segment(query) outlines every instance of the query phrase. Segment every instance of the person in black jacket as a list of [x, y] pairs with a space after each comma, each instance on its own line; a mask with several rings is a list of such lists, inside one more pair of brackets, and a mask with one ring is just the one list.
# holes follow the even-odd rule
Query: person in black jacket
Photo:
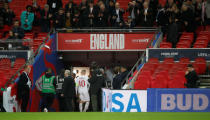
[[120, 5], [117, 1], [115, 4], [115, 8], [113, 12], [112, 10], [112, 16], [110, 22], [111, 22], [111, 26], [114, 27], [119, 27], [123, 26], [124, 22], [123, 16], [124, 12], [124, 10], [120, 8]]
[[198, 76], [195, 70], [194, 69], [192, 64], [190, 64], [187, 66], [187, 70], [185, 74], [185, 78], [187, 79], [187, 83], [184, 85], [188, 88], [196, 88], [197, 86], [197, 80], [199, 80]]
[[19, 102], [20, 100], [21, 104], [21, 112], [25, 112], [27, 111], [27, 107], [29, 99], [31, 85], [31, 81], [29, 77], [30, 71], [31, 71], [31, 67], [30, 66], [26, 66], [24, 69], [24, 70], [20, 77], [19, 76], [19, 81], [17, 83], [17, 98]]
[[70, 12], [71, 16], [73, 16], [75, 11], [75, 8], [78, 6], [72, 1], [74, 0], [69, 0], [69, 1], [65, 6], [65, 10], [66, 14], [68, 12]]
[[14, 17], [15, 19], [15, 14], [14, 13], [9, 7], [8, 3], [6, 3], [5, 2], [3, 11], [4, 13], [4, 17], [3, 15], [4, 21], [4, 25], [6, 25], [11, 26], [13, 22]]
[[50, 13], [49, 9], [49, 5], [46, 4], [44, 7], [44, 9], [40, 12], [41, 16], [41, 21], [40, 24], [42, 33], [43, 32], [49, 32], [50, 30], [50, 22], [52, 19], [52, 13]]
[[62, 8], [60, 8], [58, 12], [58, 14], [56, 14], [54, 22], [54, 26], [56, 29], [60, 29], [64, 27], [65, 25], [65, 18], [64, 9]]
[[99, 111], [100, 105], [99, 107], [100, 103], [98, 102], [102, 102], [100, 100], [101, 92], [101, 88], [104, 87], [105, 79], [101, 71], [98, 67], [96, 63], [97, 62], [92, 62], [91, 65], [91, 73], [89, 81], [90, 85], [90, 88], [91, 100], [93, 112], [95, 112]]
[[96, 24], [96, 17], [98, 10], [96, 7], [96, 5], [95, 7], [93, 1], [91, 1], [90, 3], [89, 1], [89, 6], [87, 8], [84, 13], [86, 21], [85, 19], [84, 23], [85, 22], [84, 26], [85, 25], [84, 27], [94, 27]]
[[61, 74], [57, 76], [56, 83], [56, 93], [58, 98], [59, 104], [59, 111], [62, 112], [65, 110], [65, 102], [64, 97], [61, 96], [61, 95], [63, 91], [64, 76], [64, 74], [65, 70], [63, 68], [60, 73]]
[[63, 94], [60, 96], [64, 97], [66, 106], [65, 111], [68, 112], [66, 111], [72, 112], [73, 110], [73, 100], [75, 96], [75, 82], [73, 78], [72, 79], [70, 70], [65, 70], [64, 76], [65, 76], [64, 80], [63, 89]]
[[24, 30], [20, 27], [19, 23], [20, 24], [18, 20], [17, 20], [13, 22], [15, 23], [14, 24], [12, 30], [14, 34], [15, 37], [19, 39], [22, 39], [24, 36]]
[[149, 7], [149, 3], [148, 2], [144, 2], [143, 5], [144, 9], [140, 11], [140, 25], [143, 27], [152, 27], [153, 25], [153, 13], [152, 8]]
[[54, 14], [58, 12], [58, 11], [63, 5], [62, 0], [47, 0], [47, 5], [48, 3], [50, 12]]
[[128, 71], [127, 71], [126, 67], [121, 66], [120, 70], [120, 74], [119, 74], [114, 78], [113, 83], [113, 88], [116, 89], [121, 89], [121, 86], [123, 81], [126, 77], [128, 75]]

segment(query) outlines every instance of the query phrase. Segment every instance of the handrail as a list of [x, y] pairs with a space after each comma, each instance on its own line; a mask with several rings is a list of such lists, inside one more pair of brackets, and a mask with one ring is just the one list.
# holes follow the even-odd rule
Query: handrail
[[[142, 60], [143, 62], [146, 54], [146, 49], [141, 56], [131, 70], [125, 78], [121, 84], [121, 88], [122, 86], [123, 88], [124, 84], [128, 84], [129, 77], [132, 76], [134, 71], [137, 70], [139, 66], [142, 62]], [[150, 42], [147, 46], [146, 48], [148, 48], [151, 44], [152, 46], [152, 44], [154, 41], [156, 37], [156, 35], [157, 35], [159, 31], [156, 31], [155, 34]]]
[[34, 52], [35, 53], [30, 56], [28, 61], [26, 61], [26, 63], [19, 68], [15, 73], [13, 76], [12, 74], [12, 76], [7, 82], [5, 85], [5, 88], [7, 88], [7, 86], [11, 83], [13, 83], [16, 75], [19, 74], [19, 73], [23, 68], [29, 64], [30, 64], [30, 63], [37, 54], [39, 51], [41, 47], [44, 43], [46, 43], [47, 38], [49, 38], [51, 32], [50, 31], [47, 35], [47, 36], [39, 46], [37, 50]]
[[142, 27], [136, 27], [131, 29], [121, 28], [116, 28], [106, 27], [102, 28], [98, 27], [100, 28], [86, 28], [80, 29], [68, 28], [56, 29], [57, 32], [69, 32], [67, 31], [74, 32], [78, 32], [76, 33], [83, 32], [87, 32], [85, 33], [90, 32], [132, 32], [130, 33], [135, 32], [152, 32], [157, 31], [160, 29], [156, 27], [146, 27], [148, 28], [144, 27], [146, 28]]

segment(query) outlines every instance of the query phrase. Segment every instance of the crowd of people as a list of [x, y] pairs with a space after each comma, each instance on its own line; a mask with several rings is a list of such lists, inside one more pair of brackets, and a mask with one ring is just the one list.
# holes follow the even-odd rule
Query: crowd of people
[[[8, 39], [22, 39], [25, 32], [30, 32], [33, 28], [33, 26], [37, 26], [41, 28], [41, 32], [48, 32], [52, 29], [56, 29], [71, 28], [75, 29], [90, 28], [105, 28], [109, 27], [111, 28], [122, 29], [138, 27], [149, 27], [158, 26], [162, 29], [163, 35], [167, 35], [167, 41], [172, 43], [175, 48], [180, 33], [184, 31], [189, 32], [194, 32], [198, 26], [203, 26], [210, 25], [210, 0], [167, 0], [165, 5], [161, 5], [158, 0], [131, 0], [128, 4], [127, 9], [122, 9], [120, 3], [115, 0], [98, 0], [95, 5], [93, 0], [83, 0], [78, 6], [73, 0], [69, 0], [68, 4], [63, 4], [62, 0], [47, 0], [47, 5], [46, 3], [42, 9], [36, 0], [32, 0], [32, 5], [27, 5], [26, 10], [21, 13], [20, 20], [15, 19], [15, 14], [12, 9], [9, 8], [8, 0], [4, 0], [3, 4], [0, 2], [0, 28], [12, 28], [4, 32], [3, 36], [9, 33]], [[128, 18], [125, 18], [124, 15], [127, 11], [129, 14]]]
[[[90, 75], [88, 75], [88, 71], [84, 70], [80, 70], [80, 75], [78, 76], [70, 70], [66, 69], [61, 70], [60, 74], [56, 76], [53, 75], [53, 71], [50, 68], [46, 70], [45, 74], [41, 76], [39, 80], [36, 81], [36, 87], [40, 92], [42, 99], [40, 110], [44, 112], [52, 111], [52, 105], [56, 97], [58, 99], [59, 107], [59, 112], [66, 112], [70, 111], [71, 112], [75, 111], [80, 112], [84, 112], [91, 111], [96, 112], [102, 110], [102, 88], [121, 89], [122, 83], [128, 74], [127, 68], [123, 67], [115, 67], [114, 70], [110, 69], [105, 70], [99, 67], [96, 62], [92, 62], [90, 66]], [[17, 98], [21, 105], [21, 112], [26, 112], [29, 99], [29, 93], [31, 86], [31, 81], [28, 75], [29, 75], [31, 70], [30, 66], [26, 66], [17, 83]]]
[[[210, 7], [210, 0], [167, 0], [165, 6], [159, 4], [158, 0], [131, 0], [128, 5], [128, 9], [122, 9], [119, 2], [116, 0], [99, 0], [95, 5], [93, 0], [83, 0], [79, 5], [75, 4], [73, 0], [69, 0], [69, 2], [64, 6], [62, 0], [47, 0], [47, 4], [42, 9], [40, 6], [37, 1], [38, 0], [33, 0], [32, 4], [27, 6], [25, 11], [23, 11], [20, 17], [21, 28], [26, 32], [31, 31], [33, 26], [40, 26], [43, 33], [44, 32], [49, 32], [50, 28], [54, 28], [58, 29], [65, 28], [84, 28], [103, 27], [126, 28], [132, 28], [137, 26], [146, 27], [151, 27], [157, 25], [162, 27], [163, 32], [167, 32], [167, 26], [170, 30], [170, 26], [175, 27], [177, 26], [177, 31], [185, 30], [189, 32], [193, 32], [198, 25], [203, 25], [210, 24], [210, 17], [209, 13]], [[0, 25], [1, 29], [4, 25], [12, 26], [15, 15], [13, 11], [9, 7], [7, 1], [4, 4], [0, 6], [0, 15], [1, 13], [0, 21]], [[125, 12], [129, 12], [129, 16], [125, 20], [124, 16]]]

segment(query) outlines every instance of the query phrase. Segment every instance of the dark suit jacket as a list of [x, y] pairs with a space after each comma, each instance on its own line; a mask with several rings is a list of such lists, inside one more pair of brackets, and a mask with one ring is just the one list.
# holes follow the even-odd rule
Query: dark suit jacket
[[75, 83], [73, 78], [71, 77], [66, 77], [64, 78], [63, 89], [63, 93], [65, 98], [74, 98], [75, 94]]
[[[85, 10], [84, 15], [84, 21], [83, 19], [84, 23], [84, 26], [87, 27], [92, 27], [95, 26], [96, 24], [96, 18], [98, 11], [98, 10], [94, 5], [92, 12], [92, 13], [91, 12], [89, 7]], [[94, 17], [93, 18], [91, 17], [90, 19], [89, 15], [91, 15], [89, 14], [93, 14]], [[91, 26], [91, 20], [93, 23], [93, 25]]]
[[[63, 0], [47, 0], [47, 3], [49, 6], [50, 11], [54, 14], [63, 6], [62, 1]], [[56, 7], [54, 8], [52, 8], [53, 3], [56, 3]]]
[[152, 27], [153, 25], [153, 13], [152, 9], [148, 8], [147, 14], [146, 17], [146, 22], [145, 19], [144, 11], [146, 11], [144, 9], [140, 11], [140, 23], [141, 21], [140, 25], [143, 27]]
[[26, 94], [29, 94], [30, 89], [28, 85], [27, 84], [28, 80], [30, 80], [29, 76], [28, 78], [25, 72], [24, 72], [20, 75], [19, 80], [17, 83], [17, 98], [19, 99]]
[[197, 87], [196, 83], [199, 78], [198, 77], [196, 72], [195, 71], [191, 71], [193, 72], [189, 72], [186, 76], [185, 74], [185, 79], [186, 77], [187, 81], [186, 87], [189, 88], [196, 88]]
[[[124, 11], [122, 10], [120, 10], [119, 13], [120, 22], [124, 22], [123, 17]], [[117, 15], [116, 10], [115, 8], [112, 12], [112, 16]]]

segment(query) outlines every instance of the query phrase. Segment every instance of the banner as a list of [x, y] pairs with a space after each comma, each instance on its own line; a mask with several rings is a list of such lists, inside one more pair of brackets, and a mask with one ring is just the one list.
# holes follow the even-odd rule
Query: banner
[[209, 105], [210, 99], [210, 89], [148, 89], [148, 108], [148, 112], [210, 112], [210, 103]]
[[8, 112], [20, 112], [20, 108], [16, 99], [16, 95], [14, 95], [11, 93], [12, 89], [11, 85], [10, 87], [7, 88], [6, 91], [3, 92], [3, 106], [7, 113]]
[[138, 51], [145, 50], [150, 42], [154, 36], [154, 34], [122, 34], [118, 33], [114, 34], [109, 33], [105, 34], [98, 34], [80, 33], [58, 33], [57, 48], [58, 51]]
[[12, 51], [8, 50], [3, 51], [5, 50], [1, 51], [0, 52], [0, 59], [7, 58], [13, 60], [15, 60], [17, 58], [25, 58], [26, 60], [29, 59], [31, 52], [26, 50], [14, 50], [16, 51], [10, 50]]
[[103, 112], [147, 112], [147, 91], [145, 90], [111, 90], [103, 89]]
[[181, 58], [186, 57], [184, 58], [188, 58], [192, 61], [196, 58], [200, 57], [205, 58], [208, 62], [210, 59], [210, 49], [206, 48], [200, 49], [201, 48], [197, 49], [195, 48], [183, 49], [164, 49], [166, 48], [162, 49], [153, 49], [149, 48], [151, 49], [147, 49], [147, 55], [148, 59], [151, 58], [159, 58], [160, 61], [163, 61], [165, 57], [166, 58], [174, 58], [175, 61], [177, 61]]
[[111, 112], [111, 107], [112, 109], [111, 105], [112, 101], [112, 94], [111, 90], [107, 89], [102, 89], [103, 92], [102, 93], [103, 98], [102, 99], [102, 103], [103, 107], [101, 108], [103, 108], [103, 112]]

